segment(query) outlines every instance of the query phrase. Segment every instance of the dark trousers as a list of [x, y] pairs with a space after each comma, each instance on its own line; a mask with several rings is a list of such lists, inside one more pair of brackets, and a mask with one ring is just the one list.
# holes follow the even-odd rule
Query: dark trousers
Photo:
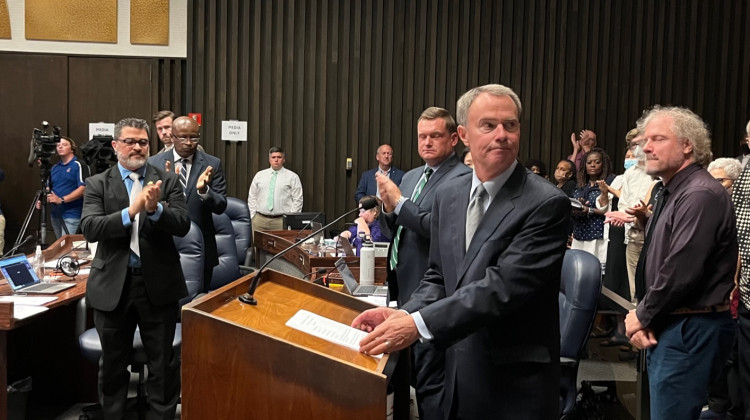
[[437, 349], [432, 343], [417, 341], [412, 347], [412, 371], [415, 377], [414, 386], [415, 388], [420, 419], [431, 420], [440, 420], [446, 417], [444, 412], [445, 384], [445, 351]]
[[128, 275], [119, 303], [113, 311], [94, 310], [94, 321], [102, 346], [103, 351], [99, 369], [99, 397], [106, 419], [124, 419], [130, 374], [127, 368], [130, 363], [135, 330], [138, 325], [148, 361], [148, 376], [146, 388], [150, 410], [147, 414], [148, 418], [161, 419], [174, 419], [180, 390], [179, 359], [172, 349], [178, 313], [178, 302], [158, 306], [151, 304], [146, 294], [143, 276]]
[[671, 316], [663, 330], [657, 334], [658, 344], [647, 351], [651, 412], [651, 420], [693, 420], [698, 418], [710, 385], [718, 375], [728, 356], [735, 330], [729, 311], [718, 313]]
[[745, 409], [745, 419], [750, 419], [750, 311], [746, 309], [741, 302], [738, 309], [738, 349], [739, 369], [740, 387], [742, 394], [742, 398]]
[[739, 335], [736, 335], [731, 348], [729, 356], [719, 376], [713, 384], [710, 389], [708, 397], [708, 405], [711, 410], [716, 413], [723, 413], [727, 415], [727, 419], [735, 420], [744, 418], [743, 404], [739, 371], [738, 348]]

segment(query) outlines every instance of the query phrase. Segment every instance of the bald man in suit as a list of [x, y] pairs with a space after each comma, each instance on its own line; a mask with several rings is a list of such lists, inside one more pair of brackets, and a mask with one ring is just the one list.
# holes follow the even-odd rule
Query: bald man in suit
[[184, 194], [189, 210], [190, 219], [200, 227], [204, 241], [205, 262], [203, 278], [203, 292], [209, 291], [214, 266], [218, 265], [218, 255], [212, 214], [222, 214], [225, 210], [227, 205], [226, 194], [226, 183], [219, 158], [208, 154], [198, 149], [198, 144], [200, 140], [200, 127], [194, 119], [185, 116], [175, 119], [172, 124], [171, 133], [174, 147], [169, 151], [152, 156], [149, 160], [150, 164], [168, 171], [172, 168], [177, 175], [185, 168], [187, 172]]
[[517, 161], [520, 139], [521, 102], [512, 90], [500, 85], [487, 85], [470, 90], [457, 102], [458, 134], [472, 152], [474, 171], [473, 176], [457, 178], [441, 186], [436, 193], [430, 224], [431, 239], [428, 269], [417, 288], [400, 310], [378, 308], [364, 312], [354, 320], [353, 326], [370, 332], [360, 343], [360, 350], [369, 354], [397, 351], [420, 339], [446, 349], [445, 400], [443, 411], [446, 417], [463, 419], [516, 418], [545, 420], [559, 417], [559, 340], [558, 293], [570, 212], [569, 199], [548, 182], [525, 169]]

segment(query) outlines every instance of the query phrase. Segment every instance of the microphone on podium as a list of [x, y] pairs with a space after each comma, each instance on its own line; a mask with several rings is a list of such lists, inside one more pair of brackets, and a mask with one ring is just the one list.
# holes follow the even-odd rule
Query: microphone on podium
[[260, 267], [256, 274], [253, 278], [247, 292], [237, 298], [242, 302], [251, 305], [257, 305], [258, 303], [254, 297], [254, 293], [262, 277], [262, 275], [266, 267], [272, 262], [300, 244], [304, 242], [338, 222], [345, 217], [362, 209], [367, 210], [377, 207], [377, 199], [372, 199], [364, 200], [359, 206], [345, 213], [323, 227], [303, 238], [295, 242], [290, 246], [278, 253], [272, 257]]

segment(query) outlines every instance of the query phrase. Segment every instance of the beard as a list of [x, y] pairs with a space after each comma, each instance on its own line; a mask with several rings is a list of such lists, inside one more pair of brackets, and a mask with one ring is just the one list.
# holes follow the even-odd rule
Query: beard
[[117, 153], [118, 160], [122, 166], [126, 168], [131, 170], [135, 170], [141, 168], [146, 164], [148, 157], [147, 155], [134, 153], [121, 153], [123, 154]]

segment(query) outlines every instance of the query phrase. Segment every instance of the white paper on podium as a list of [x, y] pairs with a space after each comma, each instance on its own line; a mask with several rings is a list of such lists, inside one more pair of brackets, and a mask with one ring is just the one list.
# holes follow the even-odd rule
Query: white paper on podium
[[[359, 342], [367, 333], [344, 324], [324, 317], [305, 310], [300, 310], [284, 324], [289, 327], [328, 341], [347, 347], [359, 352]], [[370, 356], [380, 358], [382, 355]]]

